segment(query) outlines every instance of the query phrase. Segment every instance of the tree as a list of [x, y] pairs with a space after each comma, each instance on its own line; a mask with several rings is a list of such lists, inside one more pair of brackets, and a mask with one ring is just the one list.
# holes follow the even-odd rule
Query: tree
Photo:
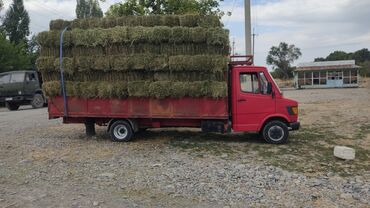
[[28, 13], [25, 9], [23, 4], [23, 0], [13, 0], [13, 2], [9, 9], [6, 13], [2, 26], [4, 31], [6, 35], [12, 43], [18, 44], [23, 43], [27, 43], [27, 37], [30, 33], [29, 31], [29, 27], [30, 19]]
[[266, 59], [267, 64], [273, 66], [275, 76], [278, 78], [288, 79], [287, 78], [293, 77], [293, 72], [292, 74], [293, 69], [290, 65], [302, 55], [300, 49], [296, 47], [294, 46], [296, 45], [289, 45], [285, 42], [281, 42], [277, 47], [275, 46], [271, 47], [271, 48], [268, 55]]
[[0, 73], [3, 72], [14, 70], [23, 70], [32, 69], [30, 59], [25, 50], [24, 49], [24, 45], [20, 44], [19, 45], [15, 45], [15, 44], [6, 39], [5, 35], [0, 33]]
[[77, 18], [81, 19], [85, 18], [96, 17], [103, 17], [103, 13], [100, 7], [98, 0], [77, 0], [76, 13]]
[[217, 15], [220, 17], [225, 14], [219, 9], [219, 3], [224, 0], [186, 0], [188, 1], [180, 0], [126, 0], [125, 2], [112, 5], [107, 12], [106, 15], [111, 16], [141, 15], [162, 14], [190, 14], [213, 15]]
[[32, 68], [32, 69], [36, 70], [36, 59], [38, 58], [40, 50], [40, 47], [38, 43], [37, 44], [37, 39], [35, 35], [34, 34], [28, 42], [28, 48], [27, 53], [29, 57]]
[[333, 53], [329, 54], [330, 55], [326, 57], [326, 61], [331, 61], [342, 60], [346, 60], [350, 59], [349, 53], [348, 55], [346, 52], [342, 51], [334, 51]]

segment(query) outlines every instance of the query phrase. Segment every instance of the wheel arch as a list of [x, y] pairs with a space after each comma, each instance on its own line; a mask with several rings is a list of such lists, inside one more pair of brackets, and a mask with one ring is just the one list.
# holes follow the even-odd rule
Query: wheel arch
[[114, 118], [109, 121], [107, 131], [109, 132], [111, 127], [114, 122], [119, 121], [126, 121], [131, 127], [133, 131], [133, 132], [137, 132], [139, 129], [137, 122], [135, 119], [121, 118]]
[[272, 115], [272, 116], [265, 118], [261, 125], [260, 124], [259, 131], [261, 132], [265, 126], [265, 125], [271, 121], [276, 120], [280, 121], [284, 123], [288, 126], [289, 126], [289, 121], [287, 120], [289, 120], [286, 116], [282, 115]]

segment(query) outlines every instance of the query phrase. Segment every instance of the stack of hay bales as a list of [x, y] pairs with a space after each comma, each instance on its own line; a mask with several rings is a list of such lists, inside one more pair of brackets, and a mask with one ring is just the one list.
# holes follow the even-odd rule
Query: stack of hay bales
[[47, 96], [61, 96], [59, 50], [61, 30], [68, 26], [69, 30], [65, 32], [63, 40], [63, 65], [65, 77], [67, 95], [85, 98], [111, 98], [144, 97], [164, 98], [169, 97], [179, 98], [184, 97], [204, 97], [221, 98], [227, 96], [226, 72], [228, 59], [229, 45], [228, 31], [222, 28], [220, 20], [214, 16], [184, 15], [185, 16], [170, 15], [166, 16], [131, 16], [115, 18], [110, 17], [104, 18], [79, 19], [71, 21], [55, 20], [50, 22], [50, 31], [43, 32], [38, 35], [38, 42], [41, 46], [41, 52], [36, 64], [44, 79], [43, 90]]

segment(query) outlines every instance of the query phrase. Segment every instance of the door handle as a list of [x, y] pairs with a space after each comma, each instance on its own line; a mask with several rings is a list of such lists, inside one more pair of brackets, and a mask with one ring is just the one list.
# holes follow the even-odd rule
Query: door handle
[[243, 99], [239, 99], [238, 102], [245, 102], [247, 100], [245, 99], [241, 98]]

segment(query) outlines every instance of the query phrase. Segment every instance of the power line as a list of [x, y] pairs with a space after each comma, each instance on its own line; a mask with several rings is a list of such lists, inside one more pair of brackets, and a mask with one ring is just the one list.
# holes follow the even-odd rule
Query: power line
[[233, 14], [233, 12], [235, 8], [236, 0], [233, 1], [231, 12], [230, 10], [231, 15], [229, 16], [228, 17], [226, 21], [225, 25], [228, 25], [230, 19]]
[[[28, 1], [26, 2], [35, 6], [39, 6], [42, 7], [47, 10], [51, 13], [52, 13], [58, 16], [58, 17], [62, 17], [61, 13], [59, 12], [61, 11], [58, 11], [52, 8], [47, 6], [44, 4], [37, 1]], [[35, 5], [36, 4], [38, 5]]]

